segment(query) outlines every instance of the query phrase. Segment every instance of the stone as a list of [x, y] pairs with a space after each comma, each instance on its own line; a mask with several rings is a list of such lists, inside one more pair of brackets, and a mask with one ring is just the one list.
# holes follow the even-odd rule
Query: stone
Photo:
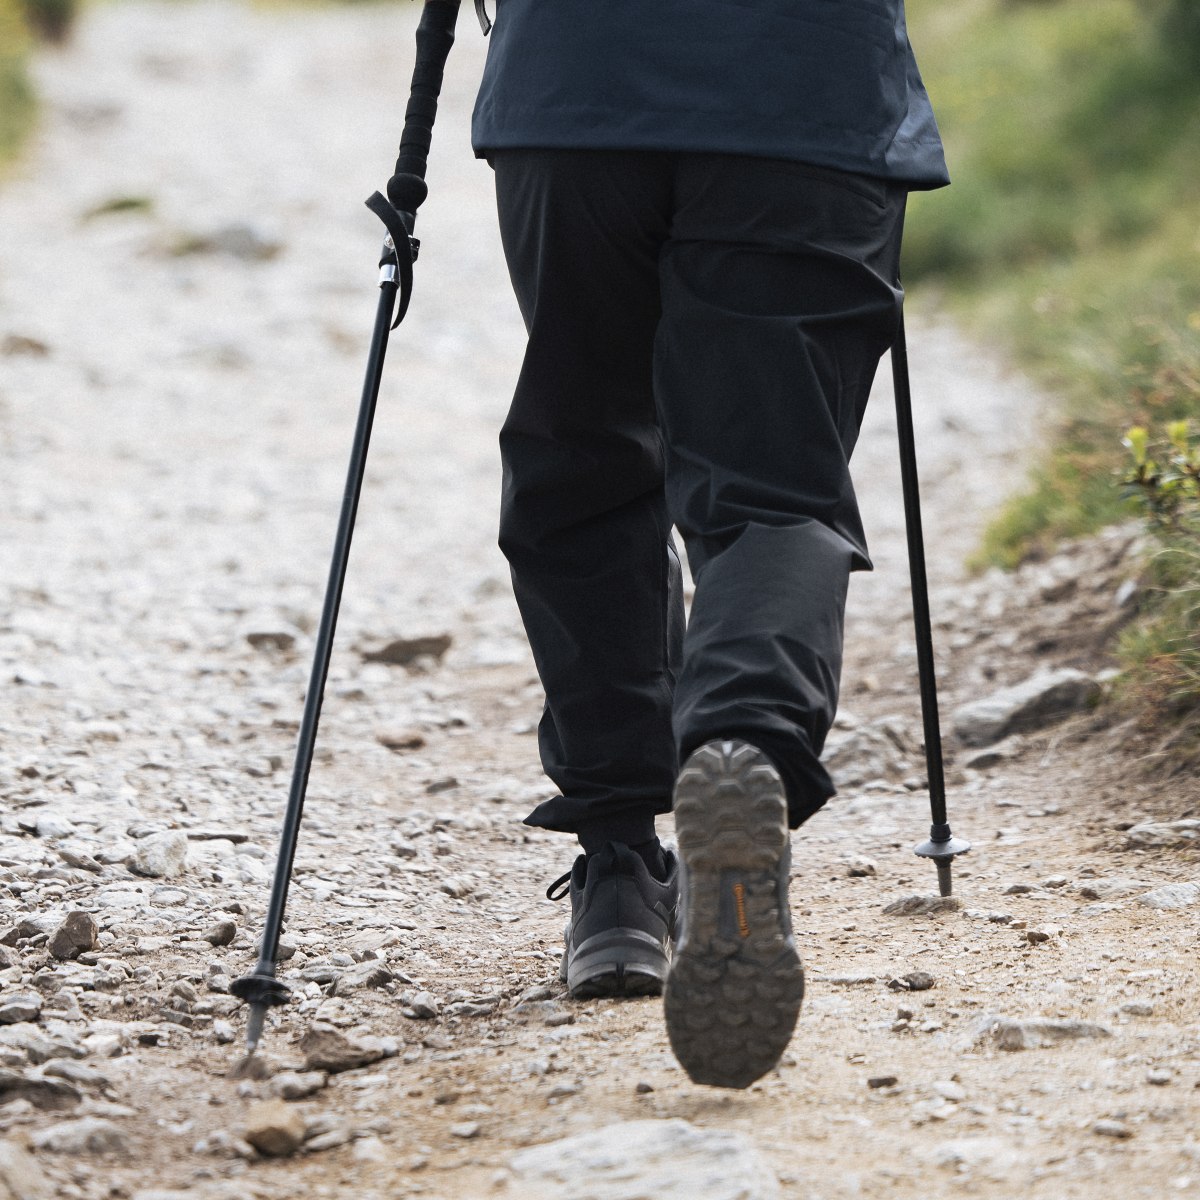
[[847, 868], [847, 875], [852, 878], [874, 877], [877, 872], [877, 864], [870, 857], [855, 854], [849, 856], [844, 860]]
[[110, 1078], [94, 1068], [76, 1060], [57, 1059], [49, 1062], [41, 1069], [44, 1077], [60, 1078], [81, 1086], [101, 1089], [108, 1088], [111, 1084]]
[[958, 911], [962, 907], [959, 898], [952, 896], [911, 895], [892, 902], [885, 906], [883, 910], [884, 915], [902, 916], [923, 915], [933, 915]]
[[51, 936], [48, 945], [49, 952], [55, 959], [66, 960], [75, 959], [82, 953], [95, 949], [98, 944], [99, 928], [90, 914], [82, 911], [71, 911]]
[[202, 939], [215, 947], [222, 947], [230, 945], [235, 939], [237, 932], [237, 925], [232, 919], [224, 919], [217, 922], [202, 933]]
[[746, 1136], [732, 1131], [697, 1127], [679, 1119], [622, 1122], [524, 1150], [509, 1160], [523, 1200], [559, 1200], [566, 1195], [585, 1200], [632, 1200], [643, 1197], [669, 1200], [780, 1200], [780, 1187], [772, 1169]]
[[1098, 1135], [1121, 1140], [1133, 1137], [1133, 1129], [1121, 1121], [1109, 1119], [1096, 1120], [1092, 1127], [1092, 1132]]
[[908, 749], [897, 718], [883, 718], [877, 721], [860, 726], [847, 734], [829, 741], [822, 756], [822, 763], [840, 790], [861, 785], [873, 780], [894, 778], [910, 768], [907, 759]]
[[319, 1070], [334, 1073], [355, 1069], [378, 1061], [384, 1057], [385, 1049], [378, 1039], [351, 1037], [329, 1026], [314, 1025], [307, 1030], [300, 1041], [300, 1049], [304, 1056], [306, 1065], [310, 1070]]
[[37, 837], [53, 840], [68, 837], [75, 832], [75, 825], [66, 818], [54, 813], [43, 813], [37, 817], [35, 828]]
[[357, 1139], [353, 1147], [353, 1157], [356, 1162], [367, 1164], [383, 1164], [389, 1161], [390, 1155], [386, 1146], [378, 1136], [371, 1135]]
[[1111, 1032], [1103, 1026], [1079, 1020], [1042, 1018], [1012, 1019], [991, 1016], [984, 1018], [979, 1029], [977, 1041], [990, 1041], [1000, 1049], [1013, 1052], [1055, 1045], [1066, 1041], [1110, 1038]]
[[303, 1112], [281, 1099], [272, 1099], [253, 1104], [247, 1111], [245, 1120], [244, 1139], [262, 1154], [273, 1157], [285, 1157], [295, 1153], [304, 1142], [306, 1124]]
[[1164, 1068], [1156, 1068], [1148, 1071], [1146, 1077], [1146, 1082], [1153, 1086], [1167, 1086], [1172, 1082], [1173, 1076], [1171, 1070]]
[[960, 1138], [940, 1143], [933, 1148], [932, 1159], [937, 1166], [963, 1172], [978, 1172], [998, 1182], [1010, 1183], [1013, 1170], [1026, 1160], [1026, 1152], [998, 1137], [979, 1135]]
[[51, 1126], [33, 1133], [32, 1140], [35, 1148], [42, 1151], [77, 1156], [85, 1154], [100, 1154], [112, 1152], [125, 1152], [128, 1147], [127, 1139], [119, 1127], [107, 1119], [96, 1117], [84, 1117]]
[[360, 652], [364, 662], [404, 666], [410, 666], [424, 656], [440, 661], [452, 644], [453, 639], [448, 633], [431, 636], [393, 639], [378, 650]]
[[35, 992], [23, 992], [0, 995], [0, 1024], [5, 1025], [37, 1021], [42, 1009], [43, 1001], [41, 995]]
[[426, 739], [423, 734], [414, 730], [398, 729], [396, 730], [382, 730], [376, 734], [376, 739], [380, 745], [396, 753], [420, 749], [426, 745]]
[[1127, 844], [1132, 848], [1183, 848], [1200, 844], [1200, 819], [1188, 818], [1169, 822], [1147, 822], [1136, 825], [1126, 831]]
[[481, 1132], [481, 1126], [479, 1122], [465, 1122], [453, 1124], [449, 1127], [449, 1131], [452, 1136], [465, 1140], [470, 1140], [478, 1137]]
[[1130, 1001], [1120, 1005], [1119, 1011], [1123, 1014], [1132, 1016], [1147, 1017], [1153, 1016], [1155, 1010], [1153, 1003], [1145, 1001]]
[[899, 1082], [898, 1076], [891, 1074], [870, 1076], [867, 1081], [868, 1088], [872, 1090], [876, 1090], [893, 1087]]
[[1080, 884], [1077, 889], [1078, 893], [1082, 898], [1095, 901], [1107, 901], [1140, 894], [1149, 890], [1153, 886], [1147, 882], [1131, 879], [1113, 877], [1093, 880]]
[[354, 1140], [355, 1136], [354, 1130], [348, 1126], [342, 1125], [308, 1137], [303, 1146], [307, 1153], [317, 1153], [342, 1146]]
[[327, 1074], [323, 1071], [316, 1070], [303, 1072], [285, 1071], [275, 1076], [271, 1081], [271, 1091], [280, 1098], [287, 1101], [295, 1101], [307, 1098], [323, 1089], [327, 1082]]
[[337, 993], [341, 994], [345, 992], [370, 988], [381, 988], [393, 981], [394, 975], [385, 964], [379, 961], [365, 961], [346, 970], [337, 980]]
[[52, 1185], [46, 1178], [36, 1160], [24, 1149], [14, 1142], [0, 1139], [0, 1200], [46, 1200], [54, 1194]]
[[19, 1071], [0, 1068], [0, 1101], [7, 1103], [14, 1100], [23, 1100], [37, 1109], [50, 1110], [68, 1107], [78, 1102], [81, 1097], [77, 1088], [65, 1081], [23, 1074]]
[[46, 1001], [43, 1010], [44, 1017], [61, 1021], [82, 1021], [86, 1019], [79, 1002], [78, 996], [75, 990], [65, 987], [60, 989]]
[[1138, 898], [1137, 903], [1150, 908], [1161, 910], [1179, 909], [1192, 906], [1200, 900], [1200, 885], [1192, 883], [1170, 883], [1146, 893]]
[[150, 835], [140, 841], [129, 865], [133, 872], [140, 875], [157, 878], [175, 878], [185, 873], [188, 863], [188, 837], [184, 831], [170, 831]]
[[927, 972], [921, 971], [914, 971], [888, 981], [889, 989], [895, 991], [912, 991], [916, 992], [931, 990], [935, 985], [935, 978]]
[[404, 1015], [413, 1019], [432, 1019], [438, 1016], [440, 1011], [440, 1005], [437, 999], [431, 992], [423, 991], [415, 994], [402, 1011]]
[[1063, 719], [1095, 702], [1101, 694], [1101, 685], [1092, 677], [1071, 667], [1038, 673], [1021, 683], [960, 707], [952, 715], [953, 732], [963, 744], [970, 747], [989, 746], [1016, 732], [1045, 725]]

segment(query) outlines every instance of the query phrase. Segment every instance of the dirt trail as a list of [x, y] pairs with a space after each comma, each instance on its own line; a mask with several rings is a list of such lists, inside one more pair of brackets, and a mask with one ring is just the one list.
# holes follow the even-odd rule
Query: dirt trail
[[[1200, 1003], [1197, 999], [1195, 851], [1131, 842], [1130, 825], [1192, 816], [1195, 784], [1160, 791], [1138, 783], [1115, 731], [1086, 715], [1010, 739], [989, 764], [958, 747], [951, 758], [953, 824], [976, 848], [956, 871], [960, 911], [896, 917], [884, 905], [934, 889], [932, 869], [910, 854], [927, 827], [894, 434], [884, 377], [855, 461], [877, 572], [853, 587], [842, 717], [842, 795], [796, 839], [793, 906], [811, 992], [782, 1067], [744, 1094], [693, 1087], [672, 1061], [656, 1002], [571, 1004], [556, 987], [563, 910], [541, 896], [573, 856], [564, 839], [522, 829], [519, 819], [545, 790], [532, 735], [541, 700], [493, 536], [499, 473], [494, 439], [518, 366], [522, 335], [499, 255], [488, 172], [468, 151], [468, 113], [485, 46], [466, 11], [437, 129], [415, 302], [389, 360], [291, 903], [285, 972], [301, 999], [273, 1017], [265, 1045], [275, 1069], [304, 1065], [300, 1036], [315, 1022], [382, 1038], [376, 1063], [308, 1081], [306, 1153], [272, 1161], [243, 1142], [250, 1107], [280, 1085], [227, 1078], [245, 1027], [226, 985], [253, 964], [374, 302], [377, 226], [360, 201], [385, 180], [398, 132], [417, 6], [271, 10], [220, 2], [93, 6], [72, 46], [39, 60], [46, 119], [32, 154], [0, 190], [0, 974], [0, 1131], [31, 1146], [48, 1194], [77, 1198], [190, 1196], [467, 1197], [529, 1194], [508, 1166], [516, 1149], [625, 1119], [674, 1117], [749, 1137], [791, 1200], [961, 1195], [1050, 1199], [1200, 1194]], [[1102, 633], [1121, 617], [1117, 586], [1137, 573], [1125, 531], [1004, 578], [966, 581], [961, 565], [991, 507], [1019, 481], [1019, 453], [1047, 402], [968, 342], [915, 296], [909, 324], [945, 711], [1050, 666], [1102, 667]], [[94, 916], [98, 944], [75, 960], [52, 957], [47, 939], [72, 909]], [[405, 667], [363, 660], [389, 640], [447, 634], [449, 649]], [[913, 971], [933, 977], [929, 991], [902, 990]]]

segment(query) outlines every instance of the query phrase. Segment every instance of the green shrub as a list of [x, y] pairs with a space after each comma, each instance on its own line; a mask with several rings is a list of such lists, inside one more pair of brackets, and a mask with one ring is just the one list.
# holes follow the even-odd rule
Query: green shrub
[[1120, 650], [1127, 667], [1127, 685], [1151, 716], [1181, 717], [1192, 713], [1200, 706], [1200, 440], [1191, 435], [1187, 421], [1170, 421], [1164, 438], [1153, 439], [1146, 427], [1131, 427], [1124, 440], [1133, 465], [1125, 477], [1125, 488], [1138, 501], [1154, 539], [1155, 549], [1148, 566], [1150, 598], [1141, 617], [1123, 636]]

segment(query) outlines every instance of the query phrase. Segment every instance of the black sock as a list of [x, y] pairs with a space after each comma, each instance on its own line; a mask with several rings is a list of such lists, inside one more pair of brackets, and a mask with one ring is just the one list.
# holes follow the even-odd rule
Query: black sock
[[653, 878], [661, 882], [665, 882], [667, 873], [664, 853], [659, 840], [656, 836], [648, 840], [629, 847], [641, 856]]

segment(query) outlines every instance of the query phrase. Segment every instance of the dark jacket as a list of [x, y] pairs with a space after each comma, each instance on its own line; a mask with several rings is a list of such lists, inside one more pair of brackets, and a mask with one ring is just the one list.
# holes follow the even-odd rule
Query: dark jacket
[[902, 181], [915, 189], [940, 186], [948, 181], [940, 138], [907, 36], [902, 0], [500, 0], [475, 113], [471, 140], [479, 156], [498, 148], [539, 147], [715, 151], [794, 160]]

